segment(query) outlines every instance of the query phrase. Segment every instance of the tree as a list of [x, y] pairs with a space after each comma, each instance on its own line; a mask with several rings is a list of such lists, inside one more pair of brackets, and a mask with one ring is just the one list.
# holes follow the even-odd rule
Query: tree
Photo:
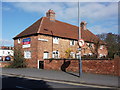
[[113, 58], [114, 56], [114, 54], [119, 54], [120, 56], [120, 35], [116, 34], [109, 33], [106, 33], [102, 34], [98, 34], [97, 36], [102, 40], [106, 42], [108, 50], [108, 56], [109, 58]]
[[100, 45], [100, 40], [98, 39], [92, 39], [94, 38], [90, 39], [91, 42], [95, 42], [94, 43], [90, 43], [86, 46], [88, 46], [90, 50], [93, 55], [92, 56], [96, 58], [97, 58], [99, 54], [98, 53], [98, 49]]
[[26, 67], [26, 63], [24, 57], [20, 48], [21, 47], [17, 47], [17, 49], [15, 46], [14, 51], [14, 55], [13, 59], [14, 59], [12, 64], [9, 66], [12, 68], [22, 68]]
[[101, 40], [105, 41], [107, 34], [105, 33], [101, 33], [103, 34], [97, 34], [97, 35]]

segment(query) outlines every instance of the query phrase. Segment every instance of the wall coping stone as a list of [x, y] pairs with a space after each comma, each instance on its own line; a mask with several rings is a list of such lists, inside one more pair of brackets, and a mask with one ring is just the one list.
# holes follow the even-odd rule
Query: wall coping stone
[[12, 61], [0, 61], [0, 63], [10, 63], [14, 61]]
[[[67, 58], [69, 59], [65, 58], [61, 58], [53, 59], [55, 58], [51, 58], [47, 59], [43, 59], [46, 60], [80, 60], [78, 59], [73, 59]], [[91, 58], [89, 59], [85, 58], [87, 59], [83, 58], [81, 59], [84, 60], [115, 60], [111, 58], [99, 59]]]

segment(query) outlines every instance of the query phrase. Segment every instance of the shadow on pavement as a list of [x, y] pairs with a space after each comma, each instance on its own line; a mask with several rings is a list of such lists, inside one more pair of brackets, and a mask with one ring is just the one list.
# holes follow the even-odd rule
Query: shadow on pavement
[[120, 75], [118, 78], [118, 88], [120, 88]]
[[80, 76], [70, 72], [65, 72], [66, 73], [77, 77], [81, 77]]
[[75, 74], [74, 73], [68, 72], [66, 70], [69, 66], [71, 63], [70, 61], [65, 61], [64, 59], [64, 62], [61, 67], [61, 69], [62, 71], [67, 73], [68, 74], [78, 77], [80, 76]]
[[45, 81], [41, 80], [35, 80], [23, 78], [18, 77], [14, 77], [4, 76], [3, 74], [2, 81], [2, 90], [5, 90], [8, 89], [6, 90], [10, 89], [14, 89], [18, 90], [16, 89], [30, 90], [42, 88], [47, 88], [47, 90], [54, 90], [51, 88], [52, 87], [48, 85]]

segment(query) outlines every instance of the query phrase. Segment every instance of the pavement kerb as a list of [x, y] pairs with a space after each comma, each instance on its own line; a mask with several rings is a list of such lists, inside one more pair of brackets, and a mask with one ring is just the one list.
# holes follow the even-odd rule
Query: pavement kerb
[[104, 87], [112, 88], [114, 90], [120, 90], [120, 87], [110, 86], [102, 85], [89, 83], [81, 82], [70, 81], [64, 80], [51, 79], [47, 78], [43, 78], [37, 77], [27, 76], [20, 74], [16, 74], [10, 73], [12, 74], [8, 73], [2, 73], [2, 75], [14, 76], [22, 78], [32, 78], [38, 80], [50, 80], [59, 81], [71, 83], [82, 84], [88, 85], [92, 85]]

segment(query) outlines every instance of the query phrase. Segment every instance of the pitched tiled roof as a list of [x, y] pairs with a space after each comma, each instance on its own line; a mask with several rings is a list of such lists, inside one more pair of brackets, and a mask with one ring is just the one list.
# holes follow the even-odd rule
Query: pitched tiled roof
[[40, 19], [30, 26], [22, 32], [13, 38], [14, 39], [26, 36], [36, 34], [38, 30], [41, 23], [42, 18]]
[[[74, 39], [78, 40], [78, 27], [67, 23], [62, 22], [57, 20], [53, 21], [50, 21], [50, 19], [46, 17], [43, 17], [37, 21], [29, 27], [19, 34], [12, 39], [15, 39], [23, 37], [32, 35], [36, 34], [40, 34], [51, 35], [65, 38]], [[84, 39], [86, 41], [91, 42], [95, 42], [99, 40], [101, 43], [101, 44], [105, 43], [98, 38], [98, 37], [88, 30], [82, 30], [82, 39]]]

